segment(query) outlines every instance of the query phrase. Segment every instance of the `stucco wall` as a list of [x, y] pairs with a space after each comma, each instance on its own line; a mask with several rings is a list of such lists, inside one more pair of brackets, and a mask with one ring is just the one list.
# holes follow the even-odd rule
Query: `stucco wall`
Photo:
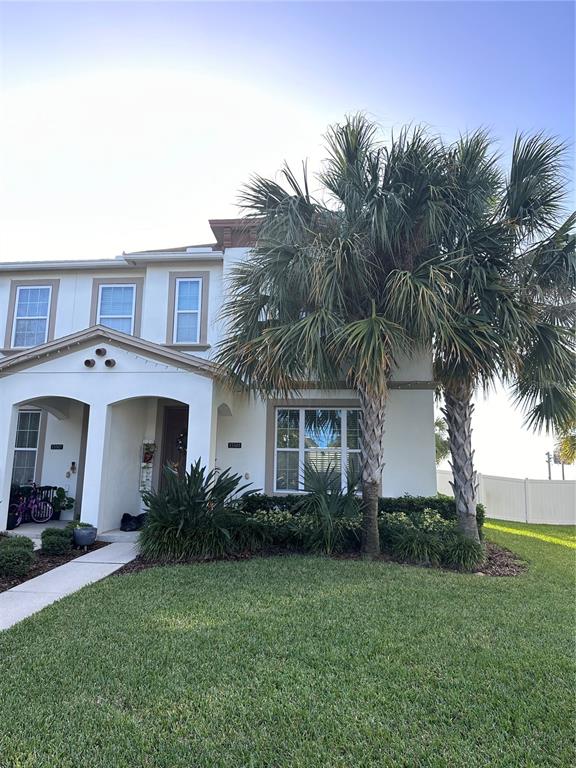
[[[212, 347], [217, 343], [221, 327], [218, 322], [218, 316], [222, 301], [222, 264], [217, 262], [204, 262], [200, 260], [180, 263], [171, 262], [134, 268], [87, 271], [14, 272], [0, 275], [0, 349], [4, 345], [11, 281], [16, 280], [36, 281], [40, 284], [48, 279], [60, 281], [55, 312], [55, 339], [90, 327], [93, 284], [93, 280], [143, 279], [141, 337], [164, 345], [167, 340], [169, 293], [169, 272], [209, 272], [209, 280], [207, 331], [207, 342]], [[209, 350], [195, 350], [201, 356], [209, 356]]]
[[1, 274], [0, 279], [0, 346], [4, 345], [11, 280], [18, 280], [34, 281], [40, 284], [47, 280], [59, 280], [59, 285], [56, 308], [54, 337], [58, 338], [86, 328], [90, 326], [90, 315], [92, 300], [92, 290], [94, 278], [102, 279], [135, 278], [144, 276], [144, 270], [127, 269], [123, 270], [114, 269], [109, 271], [99, 270], [93, 273], [86, 271], [17, 272], [12, 274]]
[[[231, 416], [218, 415], [215, 464], [221, 469], [231, 468], [243, 476], [247, 475], [246, 481], [251, 483], [253, 489], [265, 489], [265, 446], [266, 424], [266, 407], [263, 402], [253, 397], [237, 395], [231, 402]], [[242, 444], [241, 448], [227, 448], [228, 442]]]
[[128, 513], [132, 515], [139, 514], [141, 510], [141, 501], [139, 491], [141, 448], [146, 435], [148, 400], [143, 398], [123, 402], [110, 407], [108, 436], [106, 450], [107, 457], [103, 479], [99, 528], [104, 531], [118, 528], [123, 514]]
[[[153, 265], [147, 267], [144, 294], [142, 321], [142, 337], [158, 343], [163, 344], [167, 342], [167, 324], [173, 320], [168, 316], [169, 298], [169, 278], [170, 272], [209, 272], [207, 331], [207, 344], [214, 347], [218, 340], [218, 330], [217, 317], [222, 302], [221, 289], [222, 282], [221, 278], [222, 270], [221, 264], [198, 261], [181, 264]], [[195, 350], [194, 354], [209, 356], [208, 350]]]
[[[66, 477], [73, 461], [79, 467], [83, 411], [82, 403], [70, 402], [67, 418], [58, 419], [49, 413], [47, 419], [46, 434], [41, 475], [41, 484], [46, 485], [55, 485], [63, 487], [69, 495], [76, 497], [76, 490], [78, 474], [70, 472], [70, 476]], [[62, 449], [52, 449], [51, 445], [63, 445]]]
[[433, 392], [429, 390], [390, 390], [386, 419], [386, 428], [384, 444], [385, 465], [383, 473], [382, 492], [384, 496], [396, 497], [408, 493], [412, 495], [434, 495], [436, 491], [435, 445], [433, 424], [434, 420], [434, 407]]
[[[436, 473], [434, 432], [433, 428], [434, 414], [433, 392], [429, 390], [390, 390], [386, 416], [386, 429], [384, 445], [385, 461], [382, 484], [382, 491], [384, 496], [399, 496], [407, 493], [415, 495], [432, 495], [436, 493]], [[229, 467], [243, 476], [248, 475], [253, 488], [264, 489], [266, 485], [265, 476], [266, 452], [273, 450], [273, 445], [266, 446], [266, 422], [267, 404], [256, 398], [236, 395], [231, 402], [231, 416], [218, 416], [215, 464], [222, 469]], [[334, 391], [307, 390], [299, 399], [325, 401], [354, 399], [354, 393], [348, 390]], [[427, 361], [418, 362], [420, 373], [426, 373]], [[227, 448], [228, 442], [242, 443], [242, 448]]]

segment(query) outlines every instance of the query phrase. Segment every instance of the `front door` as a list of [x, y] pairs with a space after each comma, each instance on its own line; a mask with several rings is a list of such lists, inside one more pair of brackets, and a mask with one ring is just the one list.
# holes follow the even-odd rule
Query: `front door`
[[[186, 468], [186, 450], [187, 444], [188, 410], [187, 406], [166, 406], [164, 409], [164, 422], [161, 459], [161, 470], [167, 465], [177, 471], [180, 476], [184, 475]], [[162, 478], [160, 484], [162, 486]]]

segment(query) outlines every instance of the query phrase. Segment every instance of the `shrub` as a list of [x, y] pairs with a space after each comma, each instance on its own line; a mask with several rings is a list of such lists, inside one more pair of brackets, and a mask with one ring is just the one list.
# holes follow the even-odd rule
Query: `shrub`
[[62, 511], [72, 509], [74, 505], [75, 499], [67, 494], [65, 489], [62, 487], [56, 487], [52, 501], [52, 506], [55, 519], [59, 519]]
[[34, 560], [34, 554], [30, 549], [17, 542], [13, 544], [10, 540], [0, 545], [0, 576], [7, 578], [22, 578], [27, 574], [31, 567]]
[[[435, 511], [443, 520], [457, 521], [458, 517], [454, 498], [443, 494], [437, 494], [437, 496], [427, 497], [405, 495], [397, 498], [387, 497], [383, 497], [379, 499], [379, 514], [385, 514], [393, 512], [403, 512], [411, 517], [420, 513], [426, 509]], [[485, 507], [481, 504], [477, 504], [476, 511], [478, 527], [481, 529], [483, 525], [485, 516]]]
[[445, 539], [442, 552], [441, 559], [442, 564], [448, 567], [464, 571], [473, 571], [482, 563], [485, 557], [485, 550], [482, 544], [476, 542], [457, 533], [455, 533]]
[[64, 528], [47, 528], [41, 533], [42, 551], [50, 555], [64, 555], [69, 553], [72, 549], [73, 534], [71, 530]]
[[315, 553], [332, 554], [357, 549], [360, 543], [362, 522], [360, 517], [334, 517], [331, 522], [316, 515], [302, 514], [294, 518], [294, 542], [307, 551]]
[[281, 496], [272, 496], [261, 493], [250, 493], [242, 498], [242, 507], [246, 514], [253, 516], [257, 513], [268, 512], [284, 512], [291, 513], [302, 498], [302, 494], [293, 494]]
[[4, 546], [15, 547], [20, 547], [30, 552], [34, 552], [34, 542], [29, 538], [25, 536], [19, 535], [15, 535], [17, 536], [3, 537], [0, 538], [0, 549]]
[[401, 559], [424, 564], [433, 564], [435, 565], [440, 563], [443, 550], [443, 543], [441, 534], [432, 531], [414, 527], [407, 527], [394, 534], [391, 541], [393, 554]]
[[[434, 510], [442, 519], [456, 521], [457, 516], [454, 498], [439, 493], [437, 496], [425, 497], [405, 495], [401, 497], [380, 497], [379, 502], [379, 514], [383, 514], [401, 512], [410, 515], [419, 513], [426, 509]], [[281, 496], [271, 496], [260, 493], [253, 493], [246, 497], [243, 506], [246, 512], [251, 515], [258, 511], [277, 510], [292, 512], [299, 503], [303, 494], [293, 494]], [[485, 508], [481, 503], [476, 506], [479, 530], [483, 526], [485, 514]]]
[[416, 529], [442, 537], [453, 533], [456, 529], [456, 523], [441, 517], [436, 511], [428, 509], [413, 511], [409, 516], [406, 512], [387, 513], [379, 515], [379, 526], [382, 548], [393, 552], [393, 540], [408, 530]]
[[404, 532], [406, 529], [415, 527], [413, 521], [403, 512], [379, 515], [379, 528], [381, 549], [389, 551], [392, 551], [392, 543], [395, 537]]
[[79, 521], [80, 520], [72, 520], [67, 523], [64, 530], [73, 531], [78, 528], [90, 528], [94, 527], [91, 524]]
[[302, 496], [294, 507], [296, 534], [307, 551], [329, 553], [340, 552], [344, 549], [359, 546], [361, 522], [359, 501], [352, 488], [342, 491], [340, 483], [340, 476], [331, 465], [326, 471], [320, 471], [308, 465], [304, 470], [304, 482], [308, 492]]
[[241, 493], [247, 486], [240, 486], [242, 478], [226, 470], [220, 473], [213, 471], [208, 472], [197, 461], [183, 479], [169, 467], [164, 470], [165, 480], [164, 487], [157, 491], [146, 491], [141, 495], [149, 512], [139, 537], [140, 552], [145, 559], [162, 560], [184, 560], [197, 557], [216, 557], [248, 550], [256, 550], [266, 539], [266, 529], [260, 522], [252, 518], [244, 512], [243, 499], [232, 503], [232, 496]]
[[404, 512], [386, 513], [380, 516], [379, 524], [381, 537], [381, 547], [402, 560], [436, 565], [441, 564], [447, 567], [465, 571], [473, 571], [484, 559], [484, 546], [468, 539], [458, 533], [456, 522], [443, 518], [431, 508], [409, 514]]
[[265, 538], [269, 543], [284, 546], [289, 546], [297, 543], [298, 524], [294, 515], [290, 511], [277, 508], [260, 508], [247, 516], [259, 524], [265, 533]]

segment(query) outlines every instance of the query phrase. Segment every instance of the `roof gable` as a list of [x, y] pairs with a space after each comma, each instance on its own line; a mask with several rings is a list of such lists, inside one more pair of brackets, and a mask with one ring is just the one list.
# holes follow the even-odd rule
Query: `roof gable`
[[95, 325], [84, 330], [22, 351], [4, 358], [0, 360], [0, 376], [8, 375], [31, 368], [47, 361], [71, 354], [97, 344], [108, 343], [116, 347], [171, 366], [180, 370], [187, 370], [213, 379], [217, 368], [211, 361], [176, 350], [99, 325]]

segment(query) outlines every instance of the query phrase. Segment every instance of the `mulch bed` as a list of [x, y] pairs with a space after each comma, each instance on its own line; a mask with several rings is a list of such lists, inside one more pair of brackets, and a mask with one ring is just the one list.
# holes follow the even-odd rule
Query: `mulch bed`
[[74, 549], [69, 553], [65, 555], [48, 555], [39, 550], [34, 551], [35, 559], [28, 573], [23, 578], [8, 578], [0, 576], [0, 593], [25, 582], [92, 551], [99, 549], [108, 545], [108, 542], [104, 542], [96, 541], [94, 544], [86, 548]]
[[479, 570], [477, 571], [478, 575], [497, 576], [515, 576], [526, 572], [529, 564], [519, 559], [515, 553], [505, 548], [491, 542], [487, 542], [486, 549], [486, 560]]
[[[527, 571], [528, 564], [520, 560], [516, 554], [505, 548], [490, 542], [486, 542], [486, 558], [484, 562], [473, 574], [480, 576], [516, 576]], [[460, 573], [461, 571], [444, 567], [433, 566], [401, 560], [385, 552], [380, 558], [384, 561], [417, 567], [434, 568], [441, 570]], [[341, 559], [361, 559], [360, 552], [338, 554], [334, 557]]]
[[[256, 553], [244, 553], [218, 558], [198, 558], [186, 561], [146, 560], [138, 557], [112, 574], [112, 577], [147, 570], [151, 568], [174, 565], [197, 564], [226, 560], [233, 561], [252, 559], [256, 557], [269, 557], [288, 556], [305, 553], [292, 548], [280, 547], [268, 547]], [[486, 542], [486, 559], [482, 566], [474, 573], [479, 576], [491, 576], [495, 577], [510, 576], [516, 576], [527, 571], [527, 564], [519, 559], [515, 553], [491, 542]], [[425, 565], [401, 561], [383, 553], [379, 559], [386, 562], [394, 562], [415, 567], [430, 567]], [[359, 560], [362, 556], [357, 552], [334, 554], [335, 559], [350, 559]]]

